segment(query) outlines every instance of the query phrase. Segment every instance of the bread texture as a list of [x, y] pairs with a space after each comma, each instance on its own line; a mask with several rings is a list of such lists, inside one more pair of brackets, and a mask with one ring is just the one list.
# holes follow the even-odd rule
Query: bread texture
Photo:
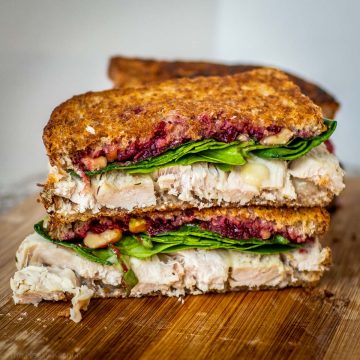
[[[232, 75], [263, 67], [259, 65], [248, 65], [244, 64], [230, 65], [220, 64], [208, 62], [182, 61], [165, 61], [149, 59], [131, 58], [119, 56], [115, 56], [110, 59], [108, 70], [108, 74], [115, 87], [121, 88], [136, 87], [156, 82], [185, 77], [190, 78], [201, 76], [221, 76]], [[331, 119], [335, 118], [336, 112], [339, 107], [338, 101], [329, 93], [317, 85], [292, 74], [286, 73], [293, 82], [298, 85], [303, 93], [312, 99], [312, 101], [322, 108], [324, 116]]]
[[185, 211], [155, 211], [147, 213], [133, 214], [108, 210], [102, 211], [97, 214], [86, 213], [67, 216], [61, 216], [57, 214], [50, 216], [47, 222], [47, 228], [50, 235], [55, 239], [65, 239], [70, 237], [65, 235], [94, 221], [101, 224], [120, 223], [126, 227], [131, 217], [145, 220], [154, 233], [158, 231], [164, 232], [188, 223], [206, 223], [208, 228], [221, 233], [229, 231], [234, 226], [240, 231], [249, 236], [259, 237], [263, 235], [263, 229], [268, 235], [281, 234], [292, 239], [296, 242], [303, 242], [309, 239], [323, 235], [329, 228], [330, 216], [324, 208], [278, 208], [259, 206], [251, 206], [239, 208], [228, 208], [216, 207], [204, 209], [189, 209]]
[[116, 146], [119, 155], [131, 148], [143, 148], [141, 155], [137, 154], [135, 158], [140, 160], [163, 152], [186, 141], [195, 141], [206, 138], [215, 137], [225, 141], [232, 141], [234, 136], [245, 135], [260, 141], [285, 129], [291, 132], [294, 137], [311, 138], [325, 131], [326, 127], [323, 122], [321, 109], [302, 93], [298, 87], [281, 71], [269, 68], [263, 68], [231, 76], [188, 78], [167, 81], [134, 89], [120, 90], [116, 89], [100, 92], [92, 92], [76, 96], [60, 105], [54, 110], [44, 130], [43, 139], [51, 164], [67, 169], [74, 168], [81, 157], [86, 155], [97, 156], [103, 153], [108, 146]]

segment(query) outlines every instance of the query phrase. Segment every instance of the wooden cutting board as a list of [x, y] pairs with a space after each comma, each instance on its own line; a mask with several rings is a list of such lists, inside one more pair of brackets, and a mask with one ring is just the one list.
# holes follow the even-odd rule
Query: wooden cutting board
[[118, 359], [135, 358], [178, 358], [182, 359], [201, 358], [241, 358], [264, 359], [289, 358], [322, 359], [360, 359], [360, 178], [352, 178], [347, 180], [347, 188], [340, 198], [340, 209], [333, 215], [331, 230], [325, 241], [333, 250], [334, 265], [324, 278], [319, 287], [313, 290], [289, 289], [277, 291], [247, 292], [186, 297], [185, 299], [155, 297], [151, 298], [93, 300], [81, 323], [77, 324], [62, 316], [69, 304], [59, 303], [42, 303], [37, 307], [30, 305], [13, 305], [8, 281], [15, 269], [14, 262], [15, 251], [24, 237], [32, 231], [32, 226], [43, 214], [41, 207], [32, 197], [0, 219], [1, 246], [0, 261], [1, 275], [0, 286], [0, 358], [39, 358], [44, 359], [97, 358], [101, 356]]

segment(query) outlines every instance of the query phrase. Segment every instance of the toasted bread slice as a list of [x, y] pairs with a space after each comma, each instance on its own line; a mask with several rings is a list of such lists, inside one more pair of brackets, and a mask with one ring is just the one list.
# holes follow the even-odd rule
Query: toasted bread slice
[[74, 97], [56, 108], [44, 130], [43, 138], [51, 164], [65, 169], [78, 168], [84, 157], [94, 158], [112, 153], [115, 149], [117, 156], [133, 162], [154, 156], [187, 141], [195, 141], [208, 138], [216, 138], [226, 142], [232, 141], [242, 135], [261, 141], [268, 139], [274, 140], [274, 135], [287, 133], [287, 140], [292, 137], [312, 138], [326, 130], [322, 117], [321, 109], [302, 93], [298, 87], [283, 73], [277, 69], [263, 68], [231, 76], [173, 80], [135, 89], [94, 92]]
[[188, 209], [184, 211], [155, 211], [146, 213], [132, 214], [111, 210], [105, 210], [97, 214], [86, 213], [63, 216], [56, 214], [49, 217], [46, 225], [49, 233], [53, 239], [66, 240], [85, 236], [88, 231], [102, 232], [108, 229], [120, 228], [124, 231], [128, 231], [131, 217], [142, 222], [149, 234], [155, 234], [176, 229], [183, 225], [192, 224], [199, 224], [209, 230], [214, 231], [226, 237], [245, 240], [253, 237], [266, 239], [273, 235], [280, 234], [292, 241], [300, 243], [324, 234], [328, 230], [330, 218], [328, 212], [322, 208], [301, 208], [297, 209], [248, 206], [240, 208], [226, 208], [216, 207], [205, 209]]
[[[247, 65], [243, 64], [233, 65], [227, 65], [208, 62], [184, 61], [164, 61], [148, 59], [121, 57], [123, 56], [117, 56], [110, 59], [108, 70], [109, 76], [115, 87], [121, 88], [132, 87], [136, 87], [155, 82], [184, 77], [191, 78], [201, 76], [222, 76], [235, 74], [263, 67], [259, 65]], [[321, 107], [325, 117], [333, 119], [339, 107], [339, 103], [333, 96], [317, 85], [292, 74], [287, 73], [290, 79], [299, 86], [302, 92], [313, 100], [317, 105]]]

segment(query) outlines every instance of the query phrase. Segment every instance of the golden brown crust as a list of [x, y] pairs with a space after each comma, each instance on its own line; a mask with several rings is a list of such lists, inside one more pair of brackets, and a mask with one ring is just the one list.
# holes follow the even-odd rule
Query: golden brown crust
[[166, 132], [170, 141], [194, 141], [204, 138], [208, 125], [220, 128], [224, 125], [247, 129], [252, 128], [247, 132], [261, 129], [263, 138], [278, 131], [267, 130], [273, 128], [289, 128], [296, 136], [309, 137], [315, 136], [327, 129], [323, 123], [321, 109], [310, 101], [285, 74], [275, 69], [263, 68], [231, 76], [170, 80], [150, 86], [133, 89], [96, 92], [76, 96], [57, 107], [52, 114], [50, 120], [44, 130], [43, 138], [51, 163], [60, 167], [71, 166], [70, 160], [80, 151], [86, 149], [97, 149], [116, 142], [124, 152], [135, 141], [146, 142], [153, 138], [159, 126], [165, 123]]
[[[250, 206], [239, 208], [228, 208], [216, 207], [205, 209], [192, 209], [191, 212], [196, 220], [205, 221], [209, 221], [213, 218], [223, 216], [230, 218], [234, 218], [243, 221], [251, 221], [256, 219], [260, 219], [267, 222], [271, 222], [275, 225], [275, 229], [280, 230], [284, 228], [291, 227], [296, 228], [301, 234], [313, 237], [322, 235], [328, 231], [330, 221], [330, 217], [328, 213], [325, 209], [317, 207], [311, 208], [279, 208], [256, 206]], [[84, 222], [85, 221], [107, 217], [118, 220], [125, 220], [129, 218], [129, 214], [124, 212], [118, 212], [111, 210], [107, 210], [97, 214], [83, 213], [76, 214], [64, 217], [57, 214], [50, 216], [49, 221], [49, 232], [56, 233], [62, 228], [67, 225], [78, 221]], [[149, 219], [155, 219], [161, 216], [162, 218], [171, 219], [184, 216], [184, 211], [174, 210], [176, 211], [156, 211], [135, 215], [138, 219], [144, 217]]]
[[[121, 55], [110, 59], [108, 70], [109, 77], [113, 82], [115, 87], [123, 88], [128, 87], [136, 87], [159, 81], [185, 77], [191, 78], [201, 76], [220, 76], [231, 75], [259, 68], [262, 66], [258, 65], [228, 65], [206, 62], [182, 61], [165, 61], [146, 59], [121, 57]], [[313, 100], [318, 105], [322, 108], [324, 116], [328, 118], [333, 119], [340, 105], [333, 96], [317, 85], [302, 79], [294, 75], [287, 73], [290, 79], [299, 86], [302, 92]]]

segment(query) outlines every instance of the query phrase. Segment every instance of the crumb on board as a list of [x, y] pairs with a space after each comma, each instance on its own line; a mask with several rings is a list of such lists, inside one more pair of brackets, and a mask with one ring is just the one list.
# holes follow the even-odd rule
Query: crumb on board
[[57, 312], [57, 317], [64, 317], [69, 318], [70, 316], [70, 309], [68, 308], [61, 310]]
[[338, 296], [333, 292], [327, 289], [323, 288], [314, 288], [312, 289], [303, 289], [306, 293], [310, 295], [310, 297], [315, 298], [322, 301], [332, 305], [332, 307], [338, 309], [347, 307], [350, 303], [350, 299], [348, 298], [343, 298]]
[[332, 292], [326, 289], [324, 289], [324, 294], [326, 298], [330, 298], [334, 296], [335, 294]]

